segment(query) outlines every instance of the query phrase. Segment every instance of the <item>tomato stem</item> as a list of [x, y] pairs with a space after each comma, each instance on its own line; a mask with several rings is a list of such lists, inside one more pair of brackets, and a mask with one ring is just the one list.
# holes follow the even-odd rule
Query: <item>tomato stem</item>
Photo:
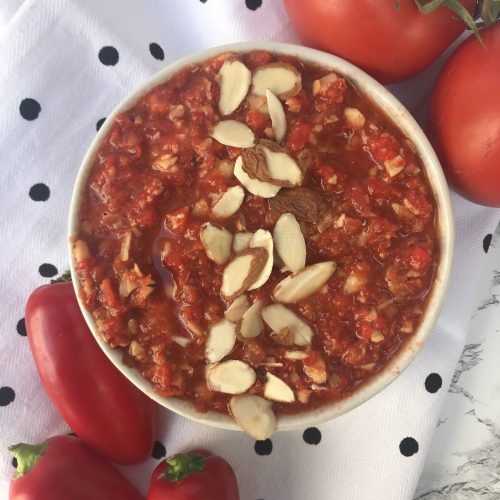
[[500, 12], [500, 0], [483, 0], [480, 10], [481, 16], [486, 26], [490, 26], [496, 21], [499, 16]]
[[70, 270], [65, 270], [60, 277], [59, 277], [55, 279], [51, 280], [51, 284], [60, 283], [71, 281], [71, 274]]
[[167, 458], [165, 462], [169, 465], [161, 477], [167, 479], [172, 482], [179, 481], [192, 474], [198, 472], [203, 472], [205, 468], [206, 457], [202, 455], [193, 453], [194, 454], [177, 454]]
[[14, 479], [29, 473], [43, 455], [48, 445], [48, 440], [36, 445], [21, 443], [11, 446], [8, 449], [12, 456], [16, 457], [17, 463], [16, 472], [14, 476]]

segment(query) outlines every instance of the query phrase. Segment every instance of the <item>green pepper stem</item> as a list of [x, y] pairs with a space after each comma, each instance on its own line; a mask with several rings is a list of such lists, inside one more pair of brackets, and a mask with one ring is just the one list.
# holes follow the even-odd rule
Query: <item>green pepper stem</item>
[[194, 453], [192, 454], [177, 454], [167, 458], [165, 461], [169, 466], [160, 477], [173, 482], [179, 481], [192, 474], [198, 472], [203, 472], [205, 468], [206, 456]]
[[36, 445], [21, 443], [11, 446], [8, 449], [12, 456], [16, 458], [17, 463], [16, 472], [13, 479], [15, 479], [30, 472], [43, 455], [48, 445], [48, 440]]
[[69, 270], [65, 270], [60, 277], [59, 277], [50, 281], [51, 284], [69, 282], [67, 281], [71, 281], [71, 273]]

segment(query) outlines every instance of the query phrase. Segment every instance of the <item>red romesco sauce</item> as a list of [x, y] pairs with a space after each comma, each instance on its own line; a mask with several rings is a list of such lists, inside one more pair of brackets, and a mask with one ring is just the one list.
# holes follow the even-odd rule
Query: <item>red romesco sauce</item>
[[[271, 208], [270, 201], [246, 192], [242, 206], [230, 219], [213, 221], [210, 210], [220, 194], [239, 183], [231, 170], [242, 149], [225, 146], [210, 137], [213, 126], [221, 119], [218, 109], [220, 88], [216, 77], [225, 58], [224, 54], [181, 71], [140, 98], [136, 104], [116, 117], [93, 162], [83, 194], [75, 254], [84, 303], [95, 319], [100, 334], [110, 346], [122, 350], [125, 361], [137, 369], [161, 395], [191, 400], [199, 411], [213, 410], [226, 413], [230, 395], [209, 390], [205, 377], [205, 348], [207, 328], [222, 319], [229, 304], [220, 294], [223, 266], [209, 260], [200, 240], [200, 225], [211, 220], [231, 232], [272, 230], [280, 214]], [[423, 167], [410, 140], [403, 135], [388, 117], [341, 75], [330, 85], [327, 78], [313, 94], [313, 82], [331, 73], [329, 69], [303, 63], [295, 58], [261, 52], [234, 55], [253, 71], [264, 63], [285, 61], [294, 65], [302, 75], [302, 91], [282, 101], [289, 127], [283, 144], [295, 159], [308, 159], [303, 185], [321, 196], [329, 208], [320, 221], [299, 221], [307, 245], [307, 265], [332, 259], [338, 266], [334, 274], [321, 289], [290, 308], [315, 330], [311, 346], [301, 347], [279, 344], [266, 325], [262, 334], [253, 339], [238, 338], [234, 349], [225, 359], [240, 359], [253, 367], [258, 377], [248, 393], [262, 395], [266, 371], [274, 373], [294, 390], [296, 402], [272, 404], [277, 414], [302, 412], [345, 397], [380, 370], [418, 328], [424, 314], [439, 256], [436, 226], [436, 203]], [[257, 138], [274, 139], [273, 130], [262, 99], [251, 95], [228, 118], [247, 123]], [[251, 302], [260, 299], [270, 305], [274, 286], [287, 275], [275, 267], [266, 285], [246, 293]], [[346, 116], [346, 108], [357, 108], [365, 121], [354, 126]], [[326, 383], [315, 383], [307, 366], [326, 371]], [[308, 355], [304, 360], [286, 360], [285, 352], [300, 350]]]

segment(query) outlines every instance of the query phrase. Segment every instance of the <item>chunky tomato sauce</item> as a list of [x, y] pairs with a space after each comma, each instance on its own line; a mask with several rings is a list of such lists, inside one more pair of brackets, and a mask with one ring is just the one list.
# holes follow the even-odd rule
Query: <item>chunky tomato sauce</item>
[[[294, 212], [306, 244], [306, 265], [327, 261], [336, 263], [335, 273], [318, 290], [300, 301], [284, 305], [310, 326], [314, 334], [308, 345], [296, 345], [287, 328], [277, 332], [264, 323], [259, 335], [248, 339], [237, 334], [234, 346], [223, 360], [241, 360], [251, 367], [257, 376], [245, 393], [263, 396], [267, 372], [276, 375], [293, 391], [294, 401], [272, 403], [275, 413], [296, 413], [342, 399], [380, 370], [420, 325], [438, 261], [435, 200], [421, 163], [412, 144], [381, 111], [340, 74], [290, 58], [263, 52], [225, 54], [181, 71], [168, 81], [154, 88], [114, 121], [95, 158], [87, 182], [79, 215], [80, 223], [74, 251], [84, 301], [106, 343], [123, 351], [124, 359], [145, 377], [159, 394], [191, 400], [199, 411], [213, 410], [226, 413], [231, 395], [214, 389], [207, 382], [206, 344], [209, 327], [221, 321], [232, 300], [221, 295], [222, 278], [227, 262], [218, 264], [209, 258], [199, 235], [203, 224], [209, 222], [232, 233], [254, 233], [260, 229], [272, 232], [282, 212]], [[214, 219], [211, 209], [228, 188], [241, 185], [233, 173], [235, 162], [244, 149], [223, 144], [211, 137], [214, 126], [226, 118], [246, 124], [258, 139], [276, 140], [265, 96], [252, 94], [252, 86], [237, 110], [222, 118], [218, 107], [221, 89], [218, 74], [225, 60], [238, 58], [253, 73], [265, 64], [285, 62], [300, 71], [301, 88], [281, 98], [288, 130], [280, 147], [300, 166], [303, 176], [300, 187], [282, 187], [276, 197], [262, 198], [246, 190], [242, 204], [233, 216]], [[271, 275], [262, 287], [245, 291], [250, 304], [260, 299], [265, 306], [274, 303], [273, 288], [289, 274], [276, 257]], [[305, 189], [317, 202], [296, 209]]]

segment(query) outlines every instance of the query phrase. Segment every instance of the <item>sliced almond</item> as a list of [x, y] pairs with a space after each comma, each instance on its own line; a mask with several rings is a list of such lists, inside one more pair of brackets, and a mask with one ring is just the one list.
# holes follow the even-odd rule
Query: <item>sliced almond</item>
[[264, 248], [267, 252], [267, 260], [265, 265], [256, 279], [248, 289], [253, 290], [258, 288], [265, 284], [269, 278], [272, 272], [274, 251], [273, 239], [271, 234], [268, 230], [259, 229], [254, 234], [249, 244], [249, 248]]
[[276, 428], [276, 418], [272, 408], [272, 403], [263, 398], [253, 395], [245, 395], [232, 397], [229, 403], [229, 409], [234, 419], [239, 426], [252, 437], [257, 440], [264, 440], [270, 437]]
[[227, 189], [215, 203], [212, 209], [212, 215], [217, 218], [228, 218], [235, 214], [239, 209], [243, 202], [245, 194], [241, 186], [234, 186]]
[[248, 148], [253, 146], [255, 138], [253, 132], [247, 125], [235, 120], [225, 120], [217, 123], [213, 129], [211, 136], [220, 143], [227, 146], [242, 148]]
[[284, 356], [286, 359], [293, 360], [303, 360], [308, 358], [309, 354], [303, 351], [287, 351]]
[[243, 315], [250, 307], [250, 303], [246, 295], [242, 294], [234, 300], [232, 304], [229, 307], [224, 313], [225, 318], [233, 323], [237, 323], [241, 319]]
[[258, 95], [265, 95], [267, 88], [281, 99], [297, 95], [300, 91], [302, 87], [301, 82], [301, 75], [297, 68], [290, 64], [286, 63], [271, 63], [258, 67], [254, 72], [252, 80], [252, 93]]
[[205, 354], [208, 361], [214, 363], [221, 360], [233, 350], [236, 340], [236, 331], [235, 324], [225, 319], [211, 326], [208, 331]]
[[217, 264], [223, 264], [228, 260], [231, 254], [232, 241], [233, 237], [231, 233], [225, 229], [207, 222], [201, 226], [200, 234], [200, 238], [208, 257]]
[[207, 371], [207, 383], [211, 390], [228, 394], [241, 394], [248, 390], [255, 382], [256, 378], [256, 373], [249, 365], [239, 360], [229, 360], [210, 366]]
[[261, 312], [263, 305], [263, 301], [257, 300], [243, 315], [240, 321], [237, 326], [237, 329], [241, 336], [245, 338], [254, 338], [258, 336], [262, 333], [263, 327], [263, 323], [261, 317]]
[[256, 146], [247, 149], [243, 151], [242, 156], [243, 161], [242, 166], [243, 170], [250, 178], [276, 185], [284, 187], [294, 187], [300, 185], [303, 180], [303, 172], [295, 160], [290, 156], [285, 148], [279, 146], [271, 141], [263, 139]]
[[280, 213], [285, 213], [289, 212], [294, 214], [299, 220], [303, 220], [309, 222], [315, 222], [324, 216], [329, 207], [325, 200], [317, 192], [305, 187], [297, 187], [293, 189], [284, 189], [275, 197], [269, 202], [270, 208]]
[[266, 94], [267, 104], [274, 132], [276, 142], [281, 143], [284, 139], [286, 135], [287, 129], [287, 122], [285, 112], [283, 106], [281, 102], [271, 90], [266, 89]]
[[313, 335], [313, 331], [310, 326], [291, 310], [281, 304], [271, 304], [271, 305], [264, 307], [262, 311], [262, 318], [270, 328], [276, 332], [279, 332], [286, 329], [292, 333], [294, 343], [299, 346], [310, 345]]
[[233, 241], [233, 252], [237, 253], [248, 248], [254, 233], [248, 232], [238, 232], [234, 234]]
[[237, 109], [247, 94], [251, 83], [251, 72], [241, 61], [235, 60], [226, 60], [222, 66], [218, 74], [217, 79], [220, 87], [219, 110], [222, 115], [229, 115]]
[[336, 270], [336, 264], [332, 261], [327, 261], [315, 264], [306, 267], [297, 273], [289, 276], [280, 282], [273, 290], [273, 296], [276, 301], [284, 303], [296, 303], [320, 289], [330, 278]]
[[404, 168], [406, 164], [405, 160], [399, 155], [398, 155], [384, 162], [384, 165], [388, 174], [393, 177], [400, 173]]
[[295, 401], [295, 396], [293, 390], [281, 379], [273, 374], [268, 372], [266, 375], [266, 381], [263, 393], [265, 398], [273, 401], [289, 403]]
[[172, 340], [179, 345], [184, 348], [188, 346], [192, 341], [192, 339], [184, 337], [178, 336], [172, 336]]
[[267, 251], [263, 248], [249, 248], [237, 254], [236, 254], [226, 266], [223, 272], [221, 292], [226, 299], [231, 299], [235, 298], [248, 289], [257, 279], [266, 265], [268, 260], [268, 256]]
[[280, 216], [275, 225], [273, 232], [273, 238], [277, 253], [285, 265], [294, 273], [305, 267], [306, 257], [306, 247], [305, 240], [299, 225], [294, 215], [290, 213], [285, 213]]
[[360, 129], [364, 127], [365, 123], [365, 117], [357, 108], [349, 107], [344, 108], [344, 117], [347, 124], [351, 127], [355, 129]]
[[240, 155], [236, 160], [234, 168], [234, 175], [249, 192], [257, 196], [264, 198], [272, 198], [278, 193], [281, 187], [249, 177], [247, 173], [243, 169], [243, 160]]

